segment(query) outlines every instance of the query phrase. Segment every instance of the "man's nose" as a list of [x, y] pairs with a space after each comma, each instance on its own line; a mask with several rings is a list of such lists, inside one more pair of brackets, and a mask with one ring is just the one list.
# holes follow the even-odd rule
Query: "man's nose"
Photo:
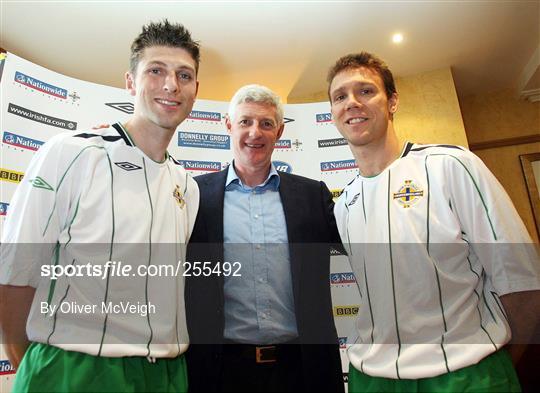
[[168, 73], [165, 79], [163, 89], [168, 92], [171, 93], [175, 93], [179, 89], [179, 85], [176, 73], [175, 72], [171, 72], [169, 73]]

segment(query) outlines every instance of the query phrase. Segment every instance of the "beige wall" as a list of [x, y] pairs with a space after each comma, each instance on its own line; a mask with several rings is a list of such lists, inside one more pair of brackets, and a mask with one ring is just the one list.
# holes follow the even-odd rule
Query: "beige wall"
[[518, 99], [516, 92], [511, 89], [505, 89], [487, 94], [469, 96], [461, 100], [463, 118], [465, 123], [468, 137], [471, 144], [475, 143], [536, 134], [540, 134], [540, 102], [533, 103]]
[[[513, 90], [506, 89], [488, 94], [470, 96], [461, 100], [461, 107], [464, 121], [470, 143], [490, 142], [501, 139], [540, 134], [540, 102], [532, 103], [518, 99]], [[474, 151], [485, 163], [504, 186], [534, 240], [538, 242], [539, 240], [524, 178], [522, 171], [519, 155], [540, 152], [540, 143], [529, 143], [510, 146], [478, 150]]]
[[[399, 107], [395, 119], [395, 127], [401, 141], [408, 140], [421, 143], [444, 143], [468, 146], [467, 139], [452, 75], [450, 68], [439, 70], [396, 79], [396, 86], [400, 98]], [[287, 103], [293, 103], [319, 102], [328, 100], [326, 90], [309, 95], [300, 97], [287, 97]]]

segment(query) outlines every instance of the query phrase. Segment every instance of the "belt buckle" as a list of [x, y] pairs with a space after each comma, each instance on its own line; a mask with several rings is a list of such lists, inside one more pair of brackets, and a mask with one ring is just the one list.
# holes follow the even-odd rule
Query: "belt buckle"
[[258, 346], [254, 349], [256, 349], [256, 363], [271, 363], [276, 362], [276, 347], [274, 346]]

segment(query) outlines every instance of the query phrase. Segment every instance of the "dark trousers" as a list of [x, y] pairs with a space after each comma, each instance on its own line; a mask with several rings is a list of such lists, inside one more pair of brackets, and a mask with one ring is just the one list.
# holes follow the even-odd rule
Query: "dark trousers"
[[223, 344], [223, 366], [219, 385], [222, 392], [296, 392], [303, 391], [303, 378], [300, 345], [296, 344], [283, 344], [257, 350], [257, 346], [241, 344]]

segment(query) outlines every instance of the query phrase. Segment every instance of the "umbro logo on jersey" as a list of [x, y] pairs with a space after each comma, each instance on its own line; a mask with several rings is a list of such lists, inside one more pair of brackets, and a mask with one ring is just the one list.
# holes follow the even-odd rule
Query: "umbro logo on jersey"
[[408, 208], [417, 203], [424, 195], [424, 191], [417, 185], [410, 180], [406, 180], [397, 192], [393, 194], [393, 199], [398, 201], [397, 202], [405, 208]]
[[124, 170], [128, 171], [132, 171], [142, 169], [142, 167], [136, 165], [128, 162], [115, 162], [115, 165], [119, 167]]
[[357, 193], [348, 204], [348, 206], [350, 206], [354, 205], [357, 201], [359, 197], [360, 193]]
[[113, 108], [125, 113], [129, 114], [133, 114], [134, 112], [134, 107], [133, 103], [127, 102], [124, 102], [120, 103], [105, 103], [105, 105], [106, 105]]
[[43, 189], [51, 191], [54, 191], [54, 189], [42, 178], [38, 176], [34, 179], [31, 179], [30, 182], [34, 187]]

